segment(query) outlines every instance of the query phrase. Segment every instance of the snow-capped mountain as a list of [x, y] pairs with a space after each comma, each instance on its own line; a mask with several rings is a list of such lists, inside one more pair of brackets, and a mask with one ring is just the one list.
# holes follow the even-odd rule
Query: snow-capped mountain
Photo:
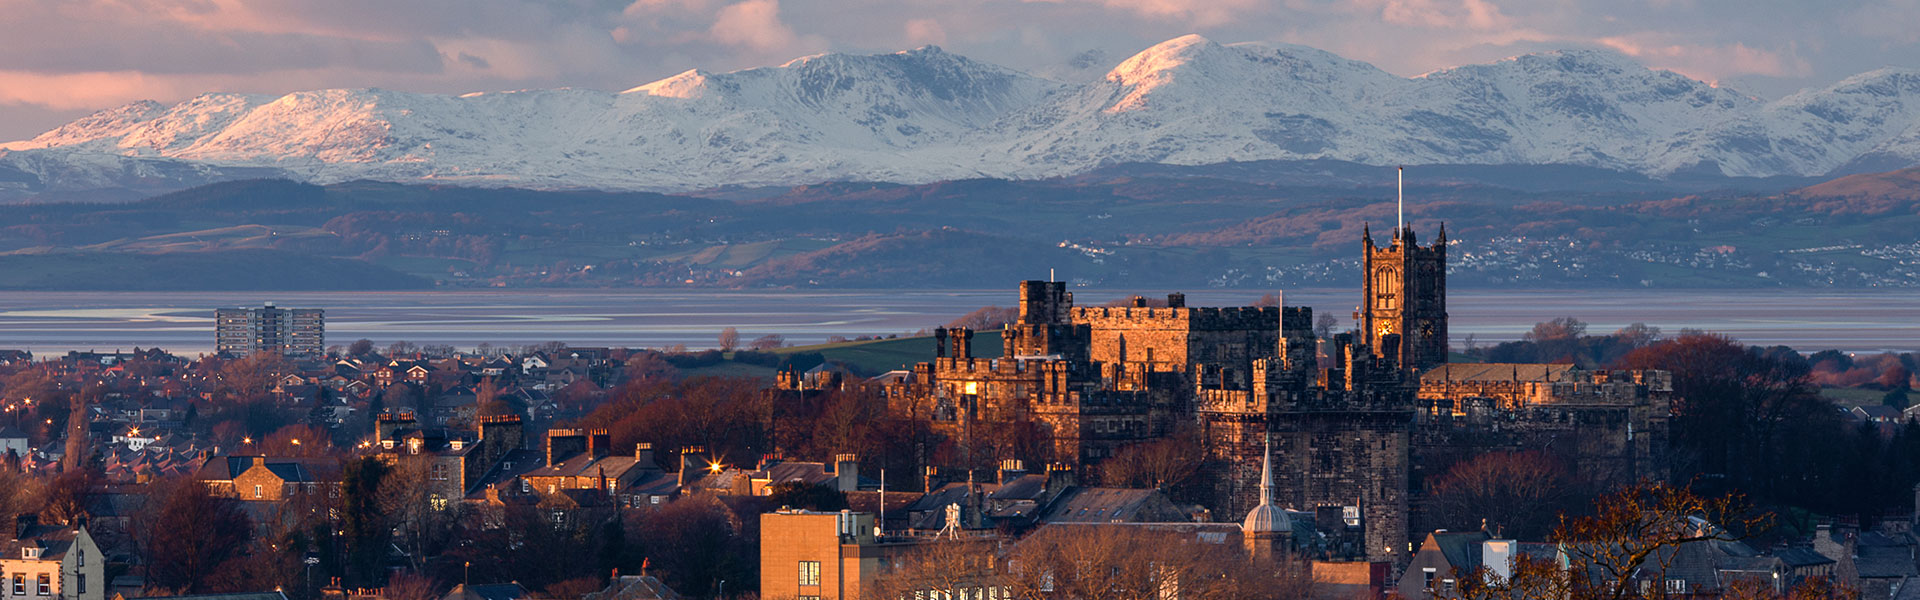
[[1222, 45], [1192, 34], [1164, 42], [1126, 59], [1095, 81], [1063, 84], [930, 48], [880, 55], [823, 54], [772, 67], [717, 74], [693, 70], [622, 92], [563, 89], [444, 96], [370, 89], [299, 92], [279, 97], [212, 93], [170, 107], [145, 101], [96, 113], [29, 140], [0, 144], [0, 191], [68, 190], [276, 175], [323, 183], [363, 178], [503, 186], [656, 190], [848, 180], [922, 182], [969, 177], [1039, 177], [1071, 174], [1118, 162], [1201, 164], [1264, 159], [1335, 159], [1374, 164], [1573, 164], [1663, 176], [1692, 171], [1736, 176], [1815, 175], [1920, 163], [1920, 72], [1884, 69], [1769, 103], [1600, 51], [1566, 51], [1530, 55], [1405, 78], [1313, 48], [1257, 43]]

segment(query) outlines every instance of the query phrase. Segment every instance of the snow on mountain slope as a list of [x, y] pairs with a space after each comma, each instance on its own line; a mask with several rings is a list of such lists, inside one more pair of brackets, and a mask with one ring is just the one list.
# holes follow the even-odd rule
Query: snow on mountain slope
[[1192, 34], [1158, 44], [1120, 62], [1098, 81], [1062, 84], [931, 48], [877, 55], [822, 54], [776, 66], [716, 74], [694, 70], [621, 92], [563, 89], [441, 96], [370, 89], [308, 91], [278, 97], [210, 93], [170, 107], [146, 101], [96, 113], [26, 141], [0, 144], [0, 165], [39, 181], [0, 181], [0, 192], [120, 186], [270, 173], [324, 183], [361, 178], [554, 188], [677, 190], [733, 184], [789, 184], [836, 180], [919, 182], [968, 177], [1036, 177], [1070, 174], [1117, 162], [1205, 164], [1244, 160], [1328, 158], [1383, 165], [1436, 163], [1585, 165], [1663, 176], [1684, 171], [1750, 176], [1799, 175], [1902, 166], [1920, 161], [1920, 72], [1884, 69], [1768, 103], [1602, 51], [1553, 51], [1404, 78], [1320, 50], [1288, 44], [1219, 44]]

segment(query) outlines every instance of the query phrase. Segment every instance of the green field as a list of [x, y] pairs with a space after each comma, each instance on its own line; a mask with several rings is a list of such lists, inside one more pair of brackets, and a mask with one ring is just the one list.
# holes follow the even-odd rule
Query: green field
[[[930, 336], [787, 347], [774, 351], [781, 354], [819, 353], [829, 361], [844, 363], [864, 374], [878, 374], [893, 370], [909, 368], [913, 364], [930, 360], [934, 357], [934, 342]], [[974, 354], [976, 358], [999, 358], [1002, 348], [1001, 334], [997, 331], [977, 332], [973, 340]]]

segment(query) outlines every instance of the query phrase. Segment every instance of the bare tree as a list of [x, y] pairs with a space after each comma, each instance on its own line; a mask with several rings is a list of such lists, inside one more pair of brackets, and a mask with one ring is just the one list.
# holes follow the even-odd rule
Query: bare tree
[[1007, 585], [1005, 574], [995, 568], [994, 544], [980, 539], [944, 539], [922, 544], [896, 558], [890, 571], [876, 581], [871, 590], [860, 590], [861, 596], [876, 598], [952, 597], [957, 598], [1000, 597], [1000, 593], [974, 595], [971, 590], [1000, 588]]
[[1490, 516], [1507, 529], [1505, 534], [1520, 539], [1542, 539], [1552, 530], [1555, 516], [1572, 499], [1572, 478], [1563, 464], [1544, 451], [1533, 450], [1520, 452], [1492, 452], [1481, 454], [1455, 464], [1433, 482], [1429, 493], [1431, 509], [1439, 527], [1463, 531], [1476, 526], [1481, 518]]
[[1593, 578], [1575, 577], [1575, 587], [1592, 586], [1580, 595], [1617, 600], [1633, 597], [1635, 575], [1666, 573], [1682, 546], [1695, 543], [1739, 541], [1772, 527], [1773, 514], [1753, 512], [1741, 496], [1731, 495], [1714, 498], [1699, 497], [1688, 490], [1661, 482], [1646, 482], [1601, 497], [1596, 503], [1593, 516], [1565, 518], [1552, 536], [1564, 545], [1574, 574], [1592, 574]]
[[764, 351], [776, 349], [785, 346], [785, 341], [784, 337], [778, 334], [769, 334], [755, 339], [749, 344], [750, 349], [757, 351]]
[[1247, 557], [1235, 540], [1224, 544], [1178, 528], [1162, 529], [1119, 525], [1054, 525], [1043, 528], [1019, 542], [1010, 553], [1004, 583], [1008, 598], [1040, 600], [1065, 597], [1086, 600], [1113, 600], [1172, 597], [1202, 599], [1305, 598], [1311, 590], [1311, 579], [1304, 564], [1258, 561]]
[[1150, 487], [1169, 491], [1193, 478], [1199, 470], [1201, 460], [1199, 454], [1193, 451], [1200, 441], [1191, 429], [1183, 428], [1164, 438], [1130, 444], [1115, 452], [1112, 459], [1102, 463], [1102, 480], [1108, 484], [1127, 487]]
[[730, 326], [723, 329], [720, 333], [717, 340], [721, 351], [726, 352], [732, 351], [738, 347], [740, 339], [740, 335], [738, 331], [735, 327]]

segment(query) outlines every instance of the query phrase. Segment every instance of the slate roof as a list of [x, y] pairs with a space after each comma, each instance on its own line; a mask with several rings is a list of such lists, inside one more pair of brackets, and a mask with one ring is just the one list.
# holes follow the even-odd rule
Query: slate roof
[[635, 469], [658, 468], [653, 465], [643, 465], [632, 455], [616, 455], [601, 457], [596, 457], [583, 453], [564, 460], [558, 464], [537, 468], [525, 475], [532, 477], [559, 477], [600, 476], [602, 468], [607, 477], [617, 479], [630, 470]]
[[211, 594], [172, 596], [145, 597], [138, 600], [288, 600], [282, 592], [276, 591], [268, 591], [266, 592], [255, 592]]
[[517, 583], [506, 583], [504, 584], [488, 584], [474, 585], [458, 584], [444, 596], [441, 600], [516, 600], [529, 596], [528, 591], [522, 586]]
[[1153, 489], [1074, 487], [1064, 492], [1047, 507], [1040, 519], [1046, 522], [1139, 522], [1143, 520], [1160, 521], [1160, 515], [1153, 514], [1163, 496]]
[[1809, 547], [1788, 547], [1775, 550], [1773, 555], [1781, 560], [1787, 567], [1796, 569], [1836, 563], [1834, 560], [1821, 554]]
[[1561, 380], [1567, 372], [1575, 370], [1575, 366], [1571, 364], [1470, 363], [1449, 363], [1434, 368], [1421, 375], [1422, 381], [1479, 381], [1483, 382], [1518, 381], [1548, 382]]
[[605, 590], [587, 594], [582, 600], [677, 600], [682, 597], [653, 576], [622, 576], [611, 582]]
[[34, 525], [27, 528], [22, 536], [16, 539], [0, 541], [0, 556], [9, 559], [18, 559], [22, 556], [21, 549], [35, 547], [40, 549], [40, 561], [59, 561], [71, 547], [76, 535], [76, 529], [55, 525]]
[[[340, 473], [339, 461], [331, 458], [264, 457], [266, 467], [278, 477], [289, 482], [309, 482], [338, 481]], [[207, 460], [195, 474], [196, 479], [204, 481], [228, 481], [252, 468], [254, 456], [216, 456]]]
[[1493, 538], [1486, 531], [1472, 531], [1470, 532], [1436, 532], [1432, 534], [1436, 545], [1450, 566], [1463, 571], [1469, 571], [1480, 566], [1482, 552], [1479, 544]]

